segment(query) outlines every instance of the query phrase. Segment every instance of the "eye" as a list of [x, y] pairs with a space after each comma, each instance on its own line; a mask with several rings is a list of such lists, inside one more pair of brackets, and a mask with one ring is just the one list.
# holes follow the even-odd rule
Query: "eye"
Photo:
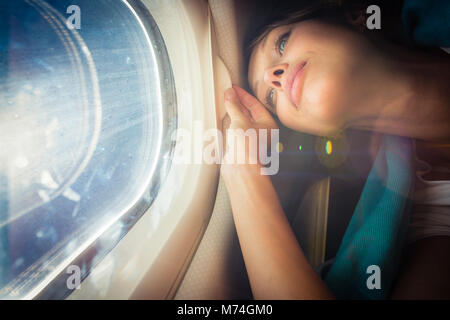
[[266, 99], [267, 104], [271, 107], [274, 108], [275, 108], [274, 99], [275, 90], [274, 89], [270, 89], [268, 92]]
[[278, 39], [276, 44], [276, 48], [277, 48], [279, 54], [282, 55], [284, 52], [285, 47], [290, 34], [290, 31], [283, 33]]

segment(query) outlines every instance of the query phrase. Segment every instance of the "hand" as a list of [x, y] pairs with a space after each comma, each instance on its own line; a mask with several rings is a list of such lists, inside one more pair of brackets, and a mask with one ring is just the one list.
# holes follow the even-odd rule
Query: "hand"
[[230, 128], [242, 128], [244, 131], [250, 128], [259, 129], [278, 129], [278, 126], [268, 110], [253, 96], [243, 89], [236, 85], [233, 85], [233, 87], [226, 90], [225, 93], [225, 104], [226, 110], [230, 117], [231, 121]]
[[234, 85], [233, 87], [226, 90], [225, 93], [225, 107], [231, 121], [229, 129], [233, 130], [242, 129], [244, 132], [250, 129], [255, 129], [257, 140], [252, 142], [257, 144], [258, 145], [254, 146], [247, 145], [253, 140], [247, 139], [245, 150], [237, 150], [237, 152], [245, 152], [245, 159], [251, 163], [256, 163], [257, 159], [254, 158], [255, 154], [250, 154], [248, 150], [257, 150], [256, 158], [258, 154], [258, 147], [261, 148], [264, 141], [259, 141], [259, 130], [266, 129], [268, 135], [266, 141], [267, 145], [263, 145], [267, 150], [270, 145], [270, 134], [272, 129], [278, 129], [278, 126], [269, 111], [253, 96], [238, 86]]

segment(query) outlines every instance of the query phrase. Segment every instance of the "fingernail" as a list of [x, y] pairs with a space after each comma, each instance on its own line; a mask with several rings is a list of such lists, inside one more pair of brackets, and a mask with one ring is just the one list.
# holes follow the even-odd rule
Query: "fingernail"
[[235, 95], [235, 93], [234, 89], [230, 88], [226, 90], [224, 95], [225, 97], [225, 99], [230, 101], [234, 99]]

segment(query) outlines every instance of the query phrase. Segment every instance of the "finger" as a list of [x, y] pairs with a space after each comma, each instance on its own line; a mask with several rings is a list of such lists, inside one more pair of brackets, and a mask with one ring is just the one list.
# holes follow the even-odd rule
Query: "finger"
[[250, 112], [247, 108], [242, 105], [240, 106], [241, 110], [246, 117], [252, 120], [253, 120]]
[[269, 116], [271, 117], [270, 113], [269, 112], [258, 99], [249, 93], [245, 90], [236, 85], [233, 85], [233, 89], [235, 89], [235, 91], [239, 99], [243, 106], [244, 106], [249, 110], [252, 117], [256, 121], [262, 118]]
[[225, 106], [226, 110], [230, 117], [232, 121], [235, 120], [242, 119], [243, 117], [247, 118], [251, 117], [249, 112], [246, 108], [242, 106], [238, 97], [234, 89], [230, 88], [225, 91], [224, 97], [225, 95]]

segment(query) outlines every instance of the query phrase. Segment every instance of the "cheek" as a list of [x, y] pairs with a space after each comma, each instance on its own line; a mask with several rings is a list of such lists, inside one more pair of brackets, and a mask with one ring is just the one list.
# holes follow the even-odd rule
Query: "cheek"
[[292, 124], [294, 124], [297, 111], [285, 94], [280, 94], [277, 98], [277, 116], [282, 123], [286, 126], [292, 128]]
[[310, 72], [305, 80], [304, 92], [300, 106], [302, 111], [308, 114], [313, 118], [327, 123], [340, 125], [346, 117], [345, 112], [347, 101], [349, 84], [347, 75], [338, 67], [322, 64], [311, 65]]
[[[306, 112], [303, 109], [297, 110], [292, 107], [288, 99], [279, 99], [279, 104], [277, 107], [277, 116], [283, 125], [293, 130], [315, 135], [324, 136], [331, 136], [342, 129], [340, 123], [333, 121], [328, 121], [320, 117], [320, 113], [316, 115]], [[311, 109], [315, 107], [316, 106], [312, 106]]]

